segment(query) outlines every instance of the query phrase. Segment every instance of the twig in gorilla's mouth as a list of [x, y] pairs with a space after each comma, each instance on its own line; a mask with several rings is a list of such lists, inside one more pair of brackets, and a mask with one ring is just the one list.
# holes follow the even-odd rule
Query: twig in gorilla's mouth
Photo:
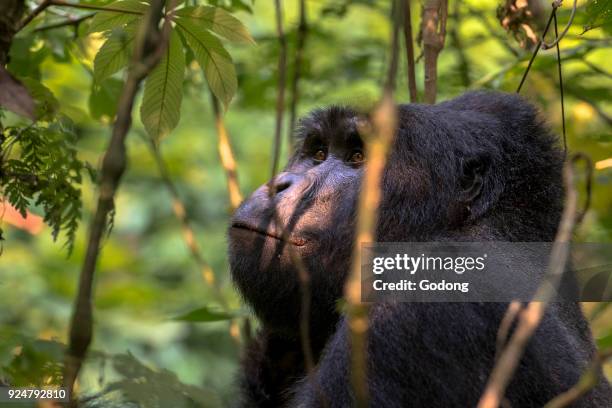
[[282, 241], [284, 241], [296, 246], [303, 246], [306, 244], [306, 240], [301, 238], [290, 238], [285, 240], [280, 234], [275, 233], [264, 230], [246, 223], [240, 222], [234, 222], [231, 227], [233, 228], [247, 230], [253, 232]]

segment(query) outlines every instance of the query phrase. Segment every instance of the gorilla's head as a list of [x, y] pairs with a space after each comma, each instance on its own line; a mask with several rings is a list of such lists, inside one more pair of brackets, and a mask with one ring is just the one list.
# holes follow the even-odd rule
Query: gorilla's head
[[[399, 107], [398, 131], [388, 159], [382, 182], [383, 198], [380, 206], [376, 240], [395, 242], [445, 240], [479, 241], [483, 240], [552, 241], [559, 216], [562, 192], [560, 184], [561, 155], [554, 145], [555, 140], [537, 118], [534, 108], [516, 96], [488, 93], [473, 93], [439, 105], [404, 105]], [[291, 259], [291, 250], [302, 258], [311, 278], [311, 320], [318, 327], [332, 328], [337, 318], [336, 303], [341, 297], [353, 247], [356, 210], [362, 175], [368, 161], [358, 129], [361, 116], [350, 108], [332, 107], [315, 111], [300, 122], [295, 152], [284, 170], [273, 181], [276, 194], [271, 198], [268, 184], [263, 185], [244, 202], [234, 215], [230, 229], [230, 260], [233, 279], [242, 294], [267, 326], [296, 333], [299, 323], [301, 294], [298, 273]], [[282, 239], [280, 228], [286, 229], [287, 242]], [[277, 225], [273, 216], [274, 208], [281, 225]]]

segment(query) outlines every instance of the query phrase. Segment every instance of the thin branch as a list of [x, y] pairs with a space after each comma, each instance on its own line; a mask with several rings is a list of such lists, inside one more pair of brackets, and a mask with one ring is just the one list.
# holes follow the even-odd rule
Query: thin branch
[[[323, 406], [327, 406], [327, 401], [313, 375], [315, 363], [311, 345], [310, 330], [310, 318], [311, 296], [310, 274], [304, 264], [302, 259], [290, 242], [289, 234], [278, 214], [275, 202], [272, 203], [273, 212], [272, 217], [275, 225], [280, 231], [281, 239], [286, 245], [292, 264], [296, 268], [301, 290], [300, 317], [299, 327], [300, 331], [300, 340], [308, 379], [312, 384]], [[281, 137], [284, 109], [284, 98], [286, 83], [286, 58], [287, 48], [286, 39], [283, 27], [283, 17], [281, 1], [275, 0], [276, 26], [280, 49], [279, 53], [278, 70], [279, 79], [277, 94], [275, 136], [270, 180], [268, 186], [270, 200], [274, 200], [276, 192], [275, 178], [278, 168], [281, 145]]]
[[60, 28], [68, 26], [73, 26], [78, 27], [82, 22], [95, 16], [95, 12], [91, 14], [84, 15], [77, 18], [69, 18], [66, 20], [51, 24], [36, 28], [33, 32], [40, 32]]
[[446, 31], [447, 13], [448, 0], [427, 0], [424, 9], [422, 22], [423, 44], [423, 49], [425, 69], [425, 78], [424, 82], [425, 86], [424, 97], [426, 103], [432, 104], [435, 103], [437, 91], [437, 61], [439, 53], [443, 50]]
[[118, 104], [117, 115], [109, 145], [103, 158], [97, 207], [90, 229], [86, 253], [80, 276], [78, 290], [70, 326], [69, 343], [65, 359], [63, 382], [72, 400], [71, 405], [77, 404], [72, 394], [75, 382], [88, 350], [92, 337], [93, 316], [92, 307], [92, 289], [95, 269], [99, 255], [101, 239], [107, 228], [108, 216], [114, 206], [114, 197], [127, 163], [125, 140], [131, 126], [133, 105], [140, 83], [157, 64], [167, 46], [170, 26], [167, 19], [161, 34], [158, 25], [163, 16], [164, 0], [153, 1], [141, 24], [138, 32], [134, 54], [123, 91]]
[[273, 158], [271, 172], [270, 187], [271, 197], [275, 194], [273, 181], [278, 169], [280, 156], [281, 142], [281, 137], [283, 122], [283, 116], [285, 108], [286, 69], [287, 42], [283, 27], [283, 17], [281, 0], [275, 0], [275, 10], [277, 35], [279, 44], [279, 57], [277, 69], [278, 73], [278, 81], [276, 105], [276, 114]]
[[582, 35], [568, 34], [566, 36], [571, 39], [581, 41], [579, 42], [591, 43], [600, 44], [604, 47], [608, 47], [610, 44], [612, 40], [612, 38], [605, 37], [601, 38], [591, 37], [587, 37]]
[[[302, 351], [304, 355], [306, 370], [310, 379], [314, 369], [314, 356], [312, 352], [310, 337], [310, 303], [311, 299], [310, 284], [310, 274], [306, 268], [301, 257], [291, 245], [286, 245], [293, 264], [297, 269], [301, 290], [300, 323], [300, 332], [302, 347]], [[286, 39], [283, 28], [282, 15], [282, 6], [280, 0], [275, 0], [276, 14], [277, 33], [280, 45], [280, 50], [278, 66], [279, 74], [279, 79], [276, 110], [275, 144], [270, 189], [270, 197], [272, 198], [276, 192], [274, 182], [276, 175], [279, 160], [282, 128], [284, 109], [284, 100], [286, 69]], [[274, 219], [275, 225], [281, 229], [281, 235], [284, 242], [289, 242], [289, 234], [279, 217], [274, 205]], [[315, 383], [315, 387], [319, 386]]]
[[461, 15], [460, 8], [461, 2], [455, 1], [452, 17], [455, 17], [449, 34], [451, 43], [457, 54], [458, 64], [458, 70], [462, 86], [467, 89], [471, 84], [470, 71], [470, 64], [460, 37], [459, 28], [461, 24]]
[[[230, 310], [211, 266], [206, 260], [197, 242], [192, 224], [178, 190], [170, 175], [166, 164], [163, 159], [159, 146], [153, 138], [146, 138], [150, 147], [160, 173], [162, 180], [172, 197], [172, 206], [174, 214], [181, 223], [183, 239], [190, 251], [192, 257], [200, 269], [202, 277], [207, 284], [213, 291], [213, 295], [223, 309]], [[217, 126], [220, 140], [219, 148], [224, 168], [228, 174], [228, 188], [230, 192], [230, 199], [232, 206], [232, 211], [236, 209], [242, 199], [237, 186], [236, 170], [229, 140], [223, 122], [217, 100], [211, 93], [216, 120], [222, 123]], [[241, 328], [236, 320], [232, 319], [230, 326], [230, 335], [234, 340], [239, 341]], [[248, 340], [249, 333], [245, 332], [248, 328], [243, 329], [244, 338]], [[230, 165], [226, 162], [231, 159]], [[249, 322], [247, 317], [244, 322]], [[234, 194], [234, 200], [231, 199]]]
[[392, 24], [391, 47], [390, 60], [382, 98], [389, 97], [393, 100], [393, 94], [396, 88], [396, 80], [399, 62], [399, 31], [403, 18], [403, 17], [399, 12], [401, 9], [401, 0], [394, 0], [392, 4], [391, 17]]
[[[520, 93], [520, 91], [529, 73], [533, 63], [538, 53], [541, 48], [542, 41], [540, 40], [535, 46], [527, 66], [524, 72], [518, 87], [516, 93]], [[542, 35], [545, 36], [553, 20], [554, 14], [554, 10], [550, 15]]]
[[[575, 15], [577, 7], [577, 0], [574, 0], [571, 13], [568, 22], [565, 27], [562, 31], [560, 35], [555, 32], [555, 40], [551, 43], [546, 43], [543, 35], [541, 40], [542, 42], [542, 49], [545, 50], [556, 46], [567, 33], [573, 22]], [[553, 10], [555, 10], [560, 7], [562, 3], [562, 0], [556, 0], [552, 2]]]
[[143, 12], [127, 10], [125, 9], [109, 6], [97, 6], [92, 4], [84, 3], [72, 3], [62, 0], [48, 0], [51, 6], [67, 7], [90, 10], [103, 11], [117, 12], [125, 14], [143, 15]]
[[599, 67], [585, 59], [581, 59], [580, 61], [593, 71], [598, 74], [605, 76], [609, 79], [612, 79], [612, 73], [609, 72]]
[[395, 137], [397, 122], [397, 110], [393, 98], [399, 51], [399, 29], [402, 17], [397, 11], [401, 6], [399, 0], [393, 2], [392, 15], [393, 20], [391, 57], [381, 103], [371, 115], [370, 123], [361, 127], [360, 132], [364, 138], [367, 163], [363, 176], [358, 205], [357, 222], [350, 275], [345, 286], [345, 297], [347, 301], [348, 311], [347, 315], [350, 340], [351, 360], [350, 378], [356, 407], [364, 408], [369, 406], [369, 395], [367, 377], [367, 333], [369, 325], [368, 318], [369, 305], [362, 302], [361, 283], [361, 247], [363, 243], [374, 242], [378, 215], [378, 210], [382, 195], [381, 186], [388, 151]]
[[37, 16], [45, 10], [50, 6], [51, 6], [51, 0], [43, 0], [30, 14], [25, 17], [17, 27], [16, 31], [20, 31], [22, 29], [28, 24]]
[[[268, 186], [270, 200], [274, 199], [276, 192], [275, 180], [280, 158], [282, 125], [284, 113], [284, 98], [286, 83], [286, 39], [283, 27], [283, 17], [281, 1], [275, 0], [276, 27], [280, 48], [279, 54], [278, 69], [279, 80], [277, 94], [275, 136], [270, 180]], [[290, 244], [286, 246], [289, 253], [292, 263], [296, 268], [301, 290], [300, 329], [301, 343], [305, 361], [305, 366], [310, 379], [314, 368], [314, 357], [311, 349], [309, 324], [310, 304], [310, 276], [300, 256]], [[284, 227], [283, 223], [278, 214], [275, 204], [273, 204], [273, 221], [280, 232], [282, 241], [286, 243], [290, 242], [289, 232]]]
[[[51, 6], [66, 7], [89, 10], [118, 12], [126, 14], [135, 14], [140, 15], [144, 14], [140, 12], [127, 10], [110, 6], [100, 6], [84, 3], [72, 3], [61, 0], [43, 0], [32, 12], [24, 18], [18, 26], [17, 31], [19, 31], [27, 25], [36, 17], [45, 10]], [[58, 25], [58, 27], [75, 24], [67, 21], [62, 25]], [[88, 16], [84, 16], [81, 21], [91, 17], [92, 15]], [[56, 28], [56, 27], [52, 25], [44, 29]], [[39, 31], [43, 28], [36, 30]]]
[[501, 322], [497, 333], [496, 350], [495, 361], [497, 361], [505, 346], [511, 328], [515, 321], [517, 315], [521, 312], [523, 308], [521, 302], [513, 301], [509, 305], [506, 313]]
[[402, 13], [404, 17], [403, 24], [404, 39], [406, 48], [407, 69], [408, 83], [408, 88], [411, 102], [414, 103], [418, 102], [415, 67], [414, 49], [411, 18], [411, 0], [404, 0], [402, 3], [403, 11]]
[[220, 107], [218, 101], [215, 96], [211, 92], [211, 99], [218, 138], [218, 150], [222, 165], [226, 174], [226, 178], [231, 210], [232, 212], [235, 211], [243, 200], [240, 190], [237, 173], [237, 167], [227, 130], [224, 123]]
[[563, 408], [571, 405], [595, 387], [599, 381], [603, 364], [610, 358], [612, 358], [612, 348], [601, 353], [598, 353], [592, 362], [576, 384], [567, 391], [557, 396], [546, 404], [543, 408]]
[[293, 136], [296, 120], [296, 114], [299, 97], [299, 88], [298, 86], [302, 71], [301, 66], [303, 62], [303, 55], [308, 32], [308, 28], [306, 10], [305, 0], [299, 0], [300, 15], [299, 16], [299, 24], [297, 30], [297, 40], [293, 66], [294, 66], [294, 70], [291, 87], [290, 117], [288, 131], [288, 154], [292, 155]]
[[[568, 245], [571, 239], [578, 216], [577, 211], [578, 196], [574, 183], [574, 163], [580, 159], [589, 160], [585, 155], [575, 154], [566, 162], [563, 173], [566, 192], [566, 202], [560, 223], [550, 255], [546, 276], [534, 296], [532, 301], [520, 312], [516, 328], [514, 333], [495, 364], [477, 408], [496, 408], [500, 405], [506, 389], [515, 371], [524, 352], [525, 347], [540, 323], [547, 307], [554, 297], [565, 268], [569, 253]], [[513, 314], [511, 303], [507, 314]]]
[[224, 297], [218, 282], [210, 265], [206, 260], [196, 239], [194, 230], [184, 204], [181, 198], [178, 190], [171, 177], [160, 151], [159, 146], [153, 138], [149, 138], [149, 144], [163, 182], [172, 197], [172, 206], [174, 214], [181, 223], [183, 238], [193, 258], [199, 267], [201, 271], [202, 276], [207, 284], [212, 288], [213, 294], [221, 306], [226, 309], [228, 308], [227, 302]]

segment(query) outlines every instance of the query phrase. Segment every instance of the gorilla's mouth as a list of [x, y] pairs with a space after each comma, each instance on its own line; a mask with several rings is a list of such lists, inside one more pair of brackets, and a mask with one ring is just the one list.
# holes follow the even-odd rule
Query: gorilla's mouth
[[301, 238], [294, 238], [289, 236], [287, 239], [284, 239], [281, 234], [274, 231], [272, 232], [240, 221], [232, 222], [231, 228], [244, 230], [252, 232], [281, 241], [284, 241], [296, 246], [303, 246], [306, 244], [306, 240]]

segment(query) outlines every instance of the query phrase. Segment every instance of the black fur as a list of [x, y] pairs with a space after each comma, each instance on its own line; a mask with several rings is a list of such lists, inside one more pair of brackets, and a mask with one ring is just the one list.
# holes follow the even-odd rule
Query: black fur
[[[315, 111], [301, 122], [296, 150], [285, 171], [274, 180], [278, 193], [270, 200], [268, 185], [261, 186], [236, 212], [230, 232], [230, 257], [233, 280], [262, 321], [262, 330], [246, 352], [241, 380], [242, 406], [314, 406], [347, 407], [353, 404], [348, 376], [350, 355], [346, 319], [335, 310], [348, 272], [352, 248], [355, 215], [363, 164], [346, 162], [362, 143], [356, 131], [359, 115], [350, 108], [336, 107]], [[535, 108], [516, 95], [477, 92], [433, 106], [407, 105], [399, 106], [399, 128], [384, 176], [377, 240], [395, 242], [452, 240], [457, 241], [553, 241], [560, 217], [563, 193], [561, 179], [562, 157], [556, 139], [538, 117]], [[367, 351], [369, 392], [372, 407], [475, 407], [494, 364], [496, 332], [507, 305], [467, 303], [430, 304], [416, 303], [376, 303], [371, 309]], [[595, 352], [588, 325], [577, 304], [553, 304], [526, 350], [506, 396], [512, 407], [538, 407], [575, 384]], [[310, 334], [316, 365], [312, 381], [306, 380], [299, 326], [301, 293], [298, 274], [291, 261], [288, 245], [301, 255], [311, 276]], [[609, 384], [604, 380], [575, 406], [612, 407], [612, 398]], [[290, 235], [289, 242], [282, 242], [272, 216], [273, 206]], [[312, 159], [318, 149], [328, 150], [328, 157], [320, 163]]]

